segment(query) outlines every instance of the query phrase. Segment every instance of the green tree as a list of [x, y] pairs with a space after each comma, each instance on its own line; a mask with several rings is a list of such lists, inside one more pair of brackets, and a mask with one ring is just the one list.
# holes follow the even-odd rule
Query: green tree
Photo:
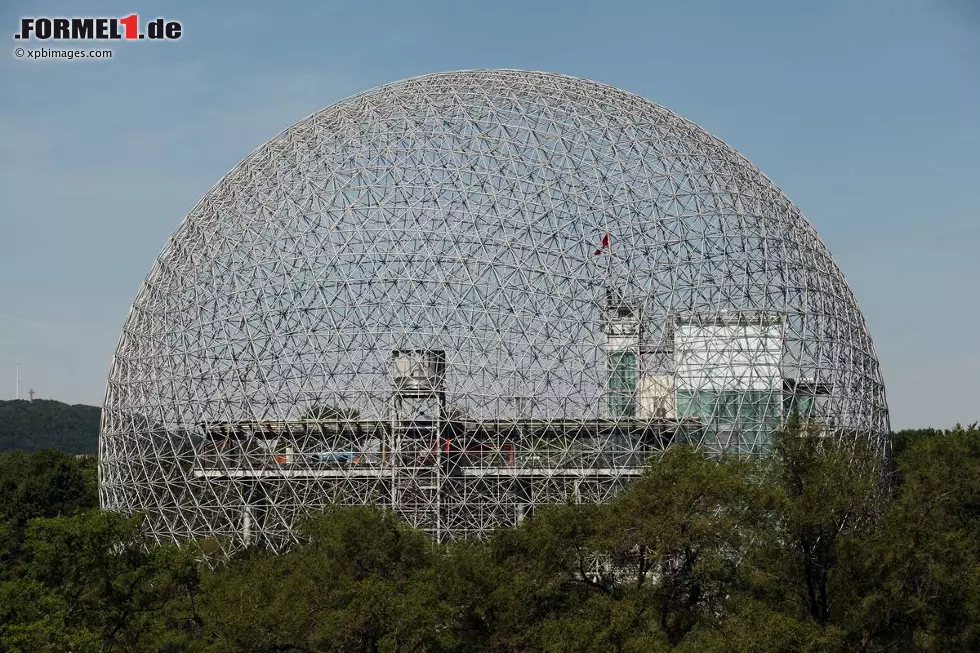
[[710, 459], [686, 447], [676, 447], [671, 450], [610, 506], [601, 528], [600, 549], [608, 553], [617, 582], [616, 590], [635, 613], [636, 630], [648, 638], [656, 629], [669, 645], [676, 646], [697, 628], [710, 627], [724, 611], [738, 574], [740, 561], [765, 515], [758, 498], [759, 489], [751, 480], [755, 470], [752, 464], [736, 459]]
[[79, 458], [50, 450], [35, 453], [15, 452], [0, 453], [0, 578], [5, 577], [19, 557], [29, 520], [41, 517], [67, 516], [98, 505], [95, 459]]
[[848, 568], [839, 564], [845, 540], [865, 537], [872, 532], [886, 499], [884, 462], [860, 440], [839, 440], [825, 436], [819, 424], [804, 425], [793, 419], [788, 428], [774, 435], [774, 463], [764, 484], [768, 491], [769, 525], [762, 529], [747, 561], [761, 583], [757, 586], [771, 605], [784, 607], [792, 617], [811, 619], [821, 626], [827, 626], [851, 609], [854, 598]]
[[206, 581], [207, 596], [203, 608], [210, 640], [222, 651], [427, 651], [450, 650], [454, 612], [441, 602], [438, 568], [432, 541], [423, 533], [406, 526], [388, 511], [364, 508], [332, 508], [302, 526], [304, 543], [277, 557], [255, 550], [211, 574]]
[[469, 563], [475, 558], [493, 581], [466, 605], [471, 617], [465, 622], [479, 625], [471, 631], [491, 633], [487, 638], [498, 651], [639, 651], [666, 650], [680, 643], [696, 629], [710, 627], [724, 610], [738, 570], [739, 553], [750, 543], [752, 530], [764, 516], [755, 497], [759, 489], [747, 480], [753, 467], [735, 460], [711, 460], [685, 447], [677, 447], [652, 464], [646, 474], [609, 505], [569, 505], [541, 508], [519, 528], [500, 531], [491, 539], [486, 559], [470, 550]]
[[[560, 622], [566, 619], [579, 619], [581, 628], [590, 629], [594, 624], [580, 608], [596, 595], [607, 588], [588, 573], [595, 557], [591, 544], [595, 536], [597, 505], [567, 505], [540, 508], [518, 528], [499, 530], [487, 543], [483, 552], [471, 550], [469, 559], [458, 558], [455, 565], [479, 563], [479, 566], [462, 566], [469, 579], [482, 577], [481, 593], [475, 597], [466, 596], [469, 612], [463, 619], [464, 623], [478, 623], [495, 651], [536, 651], [567, 642], [567, 633], [561, 631], [562, 639], [556, 640], [556, 632], [561, 630]], [[457, 585], [458, 590], [467, 591], [466, 585]]]
[[22, 560], [12, 578], [0, 584], [0, 612], [4, 617], [0, 635], [0, 648], [31, 650], [120, 651], [153, 650], [168, 642], [184, 642], [198, 624], [192, 606], [198, 583], [198, 564], [189, 551], [172, 546], [151, 546], [140, 537], [138, 520], [92, 509], [72, 516], [33, 520], [27, 531]]
[[799, 619], [783, 611], [780, 606], [767, 603], [739, 593], [733, 596], [715, 627], [696, 630], [674, 650], [682, 653], [850, 653], [844, 631], [834, 626], [822, 626], [809, 619]]
[[0, 451], [19, 450], [30, 452], [46, 449], [55, 449], [72, 454], [94, 454], [97, 449], [101, 411], [100, 407], [83, 405], [71, 405], [51, 400], [36, 399], [32, 401], [20, 400], [10, 400], [0, 401]]
[[980, 651], [980, 431], [975, 425], [914, 439], [900, 454], [897, 467], [902, 480], [879, 528], [865, 538], [851, 541], [849, 555], [853, 562], [848, 572], [860, 596], [845, 623], [851, 635], [853, 651]]
[[684, 446], [671, 449], [609, 504], [570, 504], [538, 508], [516, 528], [498, 530], [489, 540], [439, 544], [382, 509], [333, 507], [301, 525], [301, 543], [277, 554], [255, 548], [204, 571], [200, 565], [207, 542], [178, 547], [155, 545], [141, 537], [139, 521], [88, 508], [96, 503], [94, 462], [51, 452], [0, 456], [0, 509], [4, 562], [0, 578], [0, 651], [284, 651], [635, 652], [641, 651], [799, 653], [980, 651], [980, 431], [975, 427], [911, 434], [898, 450], [894, 486], [884, 485], [882, 459], [858, 441], [827, 438], [819, 426], [793, 422], [774, 438], [775, 456], [759, 463], [708, 458]]

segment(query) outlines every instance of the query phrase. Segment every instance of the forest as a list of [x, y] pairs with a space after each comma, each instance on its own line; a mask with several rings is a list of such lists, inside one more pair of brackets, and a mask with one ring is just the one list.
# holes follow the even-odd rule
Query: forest
[[72, 454], [95, 454], [97, 449], [101, 410], [99, 407], [80, 404], [72, 405], [53, 400], [35, 399], [31, 400], [0, 400], [0, 452], [9, 450], [38, 451], [49, 448]]
[[517, 528], [500, 530], [488, 540], [438, 544], [379, 509], [338, 507], [309, 517], [300, 530], [302, 541], [280, 556], [256, 548], [223, 560], [212, 541], [159, 546], [141, 538], [139, 520], [99, 511], [94, 460], [51, 451], [0, 453], [0, 651], [309, 652], [313, 651], [692, 652], [980, 651], [980, 430], [975, 426], [900, 432], [894, 436], [894, 461], [884, 473], [877, 459], [857, 443], [829, 443], [813, 428], [794, 423], [774, 438], [775, 456], [765, 461], [708, 458], [682, 446], [674, 448], [610, 504], [541, 507]]

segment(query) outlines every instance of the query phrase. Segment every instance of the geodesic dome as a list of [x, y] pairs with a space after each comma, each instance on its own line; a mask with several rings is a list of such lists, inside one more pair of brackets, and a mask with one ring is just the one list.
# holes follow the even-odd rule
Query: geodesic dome
[[292, 523], [304, 510], [331, 503], [383, 505], [440, 538], [476, 534], [519, 521], [542, 502], [607, 500], [671, 443], [688, 442], [716, 454], [766, 455], [771, 433], [795, 413], [822, 424], [828, 436], [867, 438], [882, 453], [887, 449], [888, 420], [883, 385], [871, 338], [842, 274], [804, 216], [767, 178], [727, 145], [661, 106], [609, 86], [553, 74], [500, 70], [430, 75], [377, 88], [318, 111], [272, 139], [236, 166], [191, 211], [153, 265], [131, 308], [110, 371], [100, 444], [101, 495], [104, 508], [146, 514], [145, 528], [156, 538], [220, 537], [231, 549], [253, 541], [276, 547], [289, 543]]

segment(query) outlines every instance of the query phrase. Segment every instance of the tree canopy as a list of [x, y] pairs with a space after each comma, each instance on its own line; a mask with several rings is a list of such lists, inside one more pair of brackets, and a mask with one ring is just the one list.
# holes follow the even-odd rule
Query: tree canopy
[[46, 449], [54, 449], [71, 454], [93, 454], [97, 451], [101, 411], [99, 407], [83, 405], [71, 405], [51, 400], [36, 399], [32, 401], [20, 400], [0, 400], [0, 451], [19, 450], [31, 452]]
[[794, 424], [776, 436], [771, 460], [709, 459], [686, 447], [673, 448], [609, 504], [541, 506], [517, 528], [500, 530], [487, 540], [438, 544], [383, 509], [336, 507], [312, 516], [300, 527], [301, 543], [278, 556], [257, 548], [211, 566], [202, 563], [203, 542], [162, 546], [142, 539], [138, 520], [97, 510], [92, 462], [50, 452], [0, 455], [0, 511], [5, 555], [0, 576], [0, 651], [284, 651], [638, 652], [643, 651], [797, 653], [980, 651], [980, 431], [976, 426], [914, 435], [899, 450], [893, 475], [857, 443], [831, 443], [815, 428]]

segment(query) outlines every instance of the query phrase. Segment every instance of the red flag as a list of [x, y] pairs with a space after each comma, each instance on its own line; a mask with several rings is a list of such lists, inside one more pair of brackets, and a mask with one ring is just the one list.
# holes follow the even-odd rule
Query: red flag
[[610, 244], [610, 235], [607, 231], [602, 238], [599, 249], [595, 249], [594, 255], [600, 255], [604, 249], [608, 248]]

